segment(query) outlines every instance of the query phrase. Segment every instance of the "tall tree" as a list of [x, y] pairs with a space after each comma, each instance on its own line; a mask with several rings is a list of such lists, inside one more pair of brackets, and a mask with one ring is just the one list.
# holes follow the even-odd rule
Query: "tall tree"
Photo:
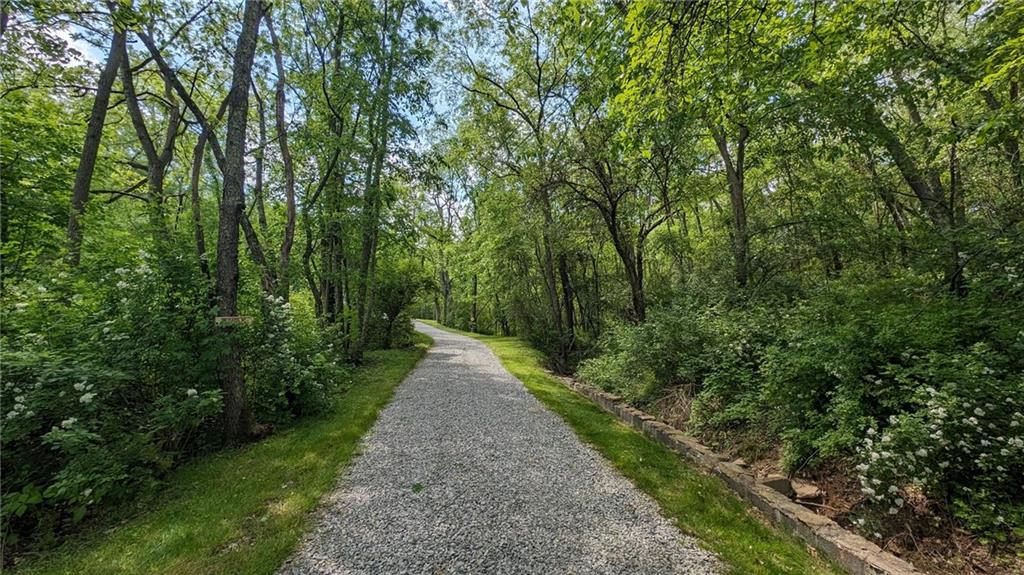
[[77, 266], [80, 261], [83, 230], [80, 219], [85, 211], [101, 142], [112, 89], [125, 53], [126, 40], [123, 25], [119, 20], [119, 3], [109, 2], [112, 30], [111, 41], [106, 60], [97, 83], [96, 92], [88, 121], [85, 138], [75, 176], [71, 197], [67, 229], [67, 241], [68, 245], [67, 260], [70, 265]]
[[557, 129], [558, 102], [562, 99], [571, 57], [564, 50], [564, 45], [549, 37], [529, 5], [509, 8], [500, 14], [500, 24], [508, 31], [502, 51], [508, 65], [514, 73], [507, 79], [477, 63], [467, 51], [464, 55], [471, 82], [462, 86], [502, 116], [500, 121], [505, 123], [503, 138], [510, 138], [505, 147], [506, 167], [515, 171], [529, 191], [531, 203], [537, 206], [542, 218], [539, 241], [535, 251], [542, 277], [557, 349], [556, 361], [563, 369], [574, 346], [575, 330], [571, 291], [565, 254], [560, 252], [556, 244], [558, 229], [554, 196], [561, 184], [556, 156], [561, 147], [561, 135]]
[[231, 87], [228, 99], [228, 115], [224, 151], [223, 185], [219, 213], [216, 282], [219, 318], [230, 340], [228, 349], [221, 355], [219, 369], [224, 395], [224, 435], [227, 442], [237, 442], [250, 432], [252, 421], [247, 402], [241, 354], [241, 343], [233, 332], [238, 313], [239, 262], [239, 230], [244, 213], [244, 163], [248, 109], [248, 95], [260, 21], [265, 6], [261, 0], [246, 0], [241, 31], [234, 54]]
[[170, 83], [167, 79], [163, 79], [164, 91], [162, 102], [167, 108], [165, 133], [159, 148], [150, 134], [134, 81], [134, 73], [128, 53], [125, 49], [121, 64], [125, 100], [131, 121], [135, 130], [146, 159], [147, 197], [150, 218], [151, 232], [159, 235], [164, 228], [164, 182], [167, 170], [173, 158], [175, 144], [179, 131], [180, 111]]
[[275, 106], [277, 138], [280, 149], [282, 166], [284, 177], [285, 205], [285, 224], [284, 237], [281, 245], [278, 266], [277, 288], [279, 295], [287, 300], [289, 295], [289, 271], [291, 252], [294, 241], [296, 218], [295, 173], [291, 151], [288, 142], [288, 133], [286, 117], [286, 75], [282, 52], [281, 43], [275, 31], [270, 12], [267, 12], [264, 16], [272, 47], [277, 76], [275, 91]]

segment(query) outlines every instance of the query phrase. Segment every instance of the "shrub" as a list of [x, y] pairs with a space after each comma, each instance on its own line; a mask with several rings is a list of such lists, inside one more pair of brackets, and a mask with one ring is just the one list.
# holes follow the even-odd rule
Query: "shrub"
[[212, 328], [207, 286], [178, 253], [156, 259], [143, 251], [134, 261], [92, 276], [57, 271], [49, 283], [26, 282], [10, 287], [2, 309], [3, 417], [2, 449], [4, 454], [3, 529], [7, 543], [15, 543], [20, 535], [50, 531], [67, 521], [79, 521], [91, 508], [127, 500], [182, 458], [210, 444], [208, 424], [220, 413], [220, 395], [212, 362], [221, 343]]
[[383, 348], [401, 347], [411, 345], [413, 326], [408, 310], [419, 294], [432, 286], [432, 280], [428, 272], [420, 261], [408, 258], [404, 258], [396, 261], [388, 261], [377, 270], [374, 304], [374, 311], [371, 315], [369, 329], [369, 341], [374, 347]]
[[878, 512], [896, 515], [907, 501], [906, 488], [918, 488], [933, 499], [953, 502], [955, 514], [967, 522], [972, 531], [998, 534], [1007, 524], [1024, 530], [1024, 485], [1019, 481], [1024, 475], [1024, 374], [1009, 372], [1004, 358], [980, 343], [959, 354], [929, 353], [908, 367], [891, 369], [887, 375], [902, 382], [912, 390], [906, 410], [870, 427], [859, 451], [862, 462], [857, 466], [863, 490]]
[[705, 348], [708, 344], [705, 331], [701, 329], [699, 311], [682, 306], [653, 310], [648, 321], [641, 324], [618, 323], [612, 325], [599, 341], [599, 355], [580, 363], [579, 376], [588, 383], [619, 394], [632, 401], [642, 402], [650, 400], [664, 387], [694, 383], [702, 380], [706, 370], [704, 364]]
[[333, 342], [325, 346], [320, 342], [331, 341], [313, 318], [309, 302], [297, 295], [290, 303], [280, 297], [264, 296], [255, 322], [241, 335], [245, 340], [245, 366], [251, 406], [258, 421], [281, 424], [286, 423], [297, 417], [323, 412], [332, 406], [334, 400], [350, 379], [350, 370]]
[[[218, 422], [222, 407], [216, 360], [227, 341], [214, 326], [211, 287], [197, 269], [193, 254], [169, 252], [154, 256], [144, 252], [121, 253], [103, 269], [91, 265], [91, 271], [54, 271], [48, 283], [25, 282], [8, 286], [0, 313], [4, 328], [0, 348], [3, 367], [2, 406], [2, 447], [4, 458], [1, 521], [5, 543], [17, 546], [19, 538], [30, 537], [36, 545], [96, 509], [126, 503], [157, 484], [165, 473], [190, 455], [221, 446]], [[349, 369], [340, 356], [316, 322], [307, 295], [298, 294], [291, 305], [277, 299], [263, 301], [254, 323], [238, 334], [245, 339], [245, 364], [250, 404], [258, 421], [283, 425], [296, 417], [327, 410], [349, 378]]]
[[969, 296], [960, 299], [929, 288], [929, 278], [913, 276], [866, 281], [853, 271], [791, 302], [762, 300], [708, 305], [694, 297], [654, 311], [643, 325], [618, 324], [605, 333], [599, 356], [583, 363], [578, 374], [583, 380], [642, 404], [666, 386], [688, 385], [695, 394], [689, 424], [702, 433], [757, 429], [768, 433], [763, 442], [781, 444], [783, 467], [792, 472], [836, 460], [861, 459], [860, 474], [874, 514], [886, 515], [907, 500], [906, 489], [918, 490], [935, 501], [948, 501], [956, 516], [977, 532], [1006, 534], [1011, 528], [1024, 529], [1024, 492], [1017, 478], [1024, 476], [1024, 454], [1021, 450], [1024, 403], [1024, 336], [1019, 327], [1021, 287], [1012, 262], [978, 283]]
[[692, 388], [696, 400], [693, 424], [699, 428], [727, 427], [752, 421], [764, 415], [758, 404], [759, 392], [757, 377], [761, 354], [774, 333], [769, 312], [761, 308], [734, 310], [721, 305], [702, 305], [695, 300], [684, 300], [668, 308], [653, 310], [644, 324], [614, 324], [602, 338], [599, 355], [580, 364], [579, 376], [586, 382], [620, 394], [632, 401], [643, 402], [651, 400], [665, 387], [684, 385]]
[[585, 382], [608, 391], [616, 393], [633, 402], [639, 402], [649, 398], [659, 383], [654, 364], [648, 354], [656, 345], [652, 342], [644, 342], [648, 331], [642, 326], [619, 324], [612, 327], [603, 338], [600, 345], [601, 352], [597, 357], [583, 361], [576, 374]]

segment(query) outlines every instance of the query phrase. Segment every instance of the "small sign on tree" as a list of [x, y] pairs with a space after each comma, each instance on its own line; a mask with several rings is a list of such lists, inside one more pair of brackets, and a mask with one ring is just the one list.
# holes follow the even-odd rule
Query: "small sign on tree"
[[215, 324], [218, 326], [225, 326], [246, 325], [251, 324], [253, 320], [253, 316], [219, 316], [215, 318]]

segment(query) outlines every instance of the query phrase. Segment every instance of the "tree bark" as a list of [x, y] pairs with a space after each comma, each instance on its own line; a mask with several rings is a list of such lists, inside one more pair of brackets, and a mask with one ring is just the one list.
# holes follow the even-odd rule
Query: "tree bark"
[[261, 287], [265, 295], [272, 296], [277, 293], [276, 275], [273, 271], [260, 242], [256, 231], [253, 227], [247, 214], [243, 211], [239, 221], [243, 233], [245, 238], [250, 258], [257, 266], [260, 272], [261, 282]]
[[[207, 130], [203, 127], [197, 139], [193, 154], [190, 183], [191, 213], [192, 217], [198, 262], [201, 271], [207, 280], [211, 279], [208, 257], [206, 251], [205, 233], [202, 220], [201, 209], [200, 180], [201, 178], [206, 145], [209, 136]], [[228, 100], [226, 97], [222, 102], [217, 114], [218, 122], [227, 110]]]
[[285, 116], [285, 95], [286, 79], [281, 46], [273, 26], [271, 15], [268, 11], [264, 17], [273, 50], [277, 76], [275, 96], [276, 127], [278, 142], [280, 147], [285, 183], [284, 187], [286, 200], [285, 229], [279, 257], [277, 286], [279, 295], [287, 300], [289, 296], [289, 269], [291, 252], [294, 240], [296, 220], [295, 179], [293, 161], [290, 151]]
[[565, 313], [566, 334], [569, 340], [569, 344], [570, 348], [574, 346], [575, 334], [575, 325], [576, 321], [575, 314], [573, 286], [570, 278], [567, 258], [564, 253], [560, 253], [558, 259], [560, 281], [562, 286], [563, 306]]
[[255, 168], [253, 192], [253, 199], [257, 213], [257, 217], [261, 232], [266, 234], [268, 226], [265, 209], [264, 170], [266, 148], [268, 144], [264, 103], [253, 82], [253, 94], [256, 101], [259, 121], [258, 126], [259, 137], [258, 150], [255, 156]]
[[950, 260], [945, 279], [950, 292], [960, 298], [967, 294], [967, 287], [964, 276], [964, 260], [960, 248], [959, 227], [966, 220], [966, 208], [963, 197], [960, 174], [960, 167], [956, 140], [951, 144], [949, 154], [950, 190], [949, 195], [951, 232], [950, 245]]
[[478, 328], [478, 303], [477, 299], [478, 293], [478, 281], [477, 274], [473, 273], [471, 280], [471, 300], [470, 315], [469, 328], [471, 332], [476, 332]]
[[441, 291], [441, 309], [439, 322], [443, 325], [449, 325], [449, 318], [451, 302], [451, 285], [449, 276], [447, 270], [442, 267], [438, 273], [439, 280]]
[[303, 216], [306, 244], [302, 256], [302, 260], [303, 274], [305, 278], [313, 300], [315, 308], [315, 317], [319, 319], [323, 317], [324, 313], [322, 297], [320, 289], [315, 277], [312, 266], [312, 260], [316, 245], [314, 242], [314, 236], [308, 213], [304, 210]]
[[211, 277], [206, 251], [205, 233], [203, 226], [201, 211], [200, 181], [202, 172], [203, 159], [207, 137], [204, 130], [198, 137], [193, 154], [190, 183], [191, 214], [193, 225], [197, 257], [200, 271], [208, 281]]
[[158, 150], [147, 127], [134, 84], [133, 73], [129, 55], [126, 48], [122, 58], [121, 66], [125, 100], [129, 116], [147, 160], [147, 184], [148, 207], [151, 231], [157, 239], [165, 237], [163, 205], [163, 192], [166, 170], [172, 159], [180, 116], [180, 112], [174, 99], [172, 88], [168, 80], [164, 80], [164, 98], [169, 104], [166, 130], [161, 148]]
[[549, 301], [550, 311], [558, 344], [557, 357], [555, 358], [557, 371], [563, 371], [568, 358], [570, 346], [563, 323], [562, 305], [559, 298], [557, 281], [552, 233], [554, 226], [550, 193], [547, 185], [541, 185], [537, 192], [540, 197], [544, 220], [542, 231], [542, 252], [538, 254], [545, 282], [545, 286]]
[[717, 146], [725, 166], [730, 194], [730, 202], [732, 214], [732, 238], [735, 267], [735, 279], [738, 286], [742, 288], [746, 286], [749, 280], [749, 235], [747, 227], [747, 221], [744, 190], [745, 162], [745, 145], [750, 133], [745, 125], [740, 125], [736, 142], [735, 161], [730, 151], [726, 135], [722, 128], [715, 126], [710, 126], [710, 130]]
[[83, 234], [82, 225], [79, 219], [84, 213], [89, 197], [91, 182], [97, 159], [112, 87], [125, 51], [125, 34], [114, 23], [113, 34], [106, 62], [99, 78], [96, 95], [89, 118], [83, 147], [73, 185], [67, 230], [67, 238], [68, 252], [66, 258], [70, 266], [77, 266], [80, 261]]
[[[261, 13], [264, 7], [260, 0], [246, 0], [242, 28], [234, 55], [233, 77], [229, 98], [229, 109], [225, 142], [222, 198], [219, 213], [216, 286], [219, 317], [224, 318], [237, 316], [237, 305], [239, 274], [239, 226], [244, 213], [244, 162], [246, 127], [248, 111], [248, 93]], [[227, 350], [220, 357], [219, 372], [224, 395], [224, 439], [230, 443], [236, 443], [250, 431], [252, 420], [248, 407], [241, 361], [241, 345], [227, 321], [222, 320], [230, 342]]]

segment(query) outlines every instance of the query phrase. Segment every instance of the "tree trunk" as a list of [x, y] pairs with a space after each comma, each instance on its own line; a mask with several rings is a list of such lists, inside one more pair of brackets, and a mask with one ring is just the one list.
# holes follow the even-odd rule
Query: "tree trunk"
[[[360, 362], [367, 341], [368, 331], [372, 310], [372, 282], [379, 229], [379, 222], [381, 205], [380, 188], [380, 171], [383, 166], [382, 138], [378, 136], [371, 151], [371, 160], [368, 166], [362, 218], [362, 236], [356, 306], [357, 317], [353, 344], [350, 350], [350, 357], [355, 362]], [[385, 120], [383, 110], [377, 122]], [[377, 130], [383, 129], [378, 122]]]
[[257, 266], [259, 270], [261, 279], [261, 287], [265, 295], [272, 296], [277, 293], [276, 275], [272, 269], [260, 242], [255, 229], [254, 229], [248, 216], [243, 210], [239, 222], [245, 238], [250, 258]]
[[201, 211], [200, 183], [206, 140], [205, 130], [198, 136], [196, 145], [194, 149], [190, 183], [191, 214], [193, 225], [197, 257], [200, 270], [208, 281], [211, 277], [206, 251], [205, 233], [203, 226]]
[[[219, 317], [226, 318], [237, 316], [237, 305], [239, 274], [239, 227], [244, 211], [244, 198], [243, 194], [245, 141], [248, 109], [248, 93], [261, 13], [264, 5], [258, 0], [246, 0], [242, 27], [234, 57], [233, 78], [229, 98], [229, 108], [226, 132], [222, 198], [219, 213], [216, 286]], [[241, 344], [232, 331], [230, 320], [222, 319], [222, 326], [230, 341], [227, 351], [222, 354], [219, 363], [219, 373], [224, 393], [224, 438], [229, 443], [238, 442], [251, 429], [252, 421], [248, 407], [241, 361]]]
[[508, 319], [501, 305], [500, 299], [497, 293], [494, 294], [495, 306], [495, 316], [496, 322], [500, 325], [501, 335], [506, 336], [512, 335]]
[[642, 268], [642, 253], [643, 239], [647, 232], [642, 232], [638, 237], [635, 246], [630, 242], [630, 238], [623, 233], [618, 218], [618, 201], [614, 199], [614, 194], [610, 192], [610, 183], [605, 183], [607, 203], [593, 202], [602, 216], [616, 252], [622, 264], [631, 293], [631, 313], [630, 321], [637, 323], [644, 321], [645, 317], [645, 303]]
[[125, 49], [125, 35], [114, 23], [113, 34], [107, 59], [98, 81], [97, 90], [88, 122], [84, 143], [73, 185], [67, 230], [68, 252], [66, 258], [70, 266], [77, 266], [80, 261], [83, 232], [79, 219], [84, 213], [89, 196], [91, 182], [96, 163], [111, 92]]
[[[334, 292], [336, 271], [334, 265], [335, 259], [334, 255], [336, 248], [336, 243], [329, 230], [326, 239], [327, 245], [322, 255], [321, 264], [323, 269], [321, 281], [321, 296], [323, 300], [322, 306], [325, 319], [330, 323], [334, 323], [337, 319], [335, 312]], [[330, 230], [329, 224], [326, 228]]]
[[964, 276], [964, 259], [961, 253], [959, 237], [960, 231], [958, 227], [966, 220], [966, 210], [960, 178], [960, 168], [956, 142], [951, 143], [949, 155], [950, 185], [950, 212], [949, 216], [951, 225], [950, 252], [950, 260], [945, 279], [950, 292], [960, 298], [967, 294], [967, 288]]
[[296, 220], [295, 180], [293, 162], [288, 143], [288, 137], [285, 116], [285, 92], [286, 80], [282, 52], [279, 40], [274, 29], [269, 11], [264, 17], [272, 45], [277, 76], [275, 95], [276, 129], [282, 160], [282, 167], [284, 172], [286, 205], [284, 237], [280, 251], [278, 270], [277, 288], [280, 296], [287, 300], [289, 296], [289, 270], [291, 250], [293, 246]]
[[644, 242], [638, 241], [635, 247], [634, 267], [633, 278], [631, 282], [631, 291], [632, 301], [635, 318], [638, 323], [642, 323], [646, 318], [646, 300], [644, 288], [643, 252]]
[[157, 149], [149, 131], [135, 88], [132, 68], [129, 55], [126, 48], [121, 61], [122, 80], [126, 105], [129, 116], [147, 160], [147, 185], [148, 211], [151, 231], [157, 241], [167, 239], [167, 232], [164, 222], [163, 203], [164, 199], [163, 192], [166, 169], [173, 159], [174, 144], [177, 137], [177, 131], [180, 118], [180, 112], [174, 100], [173, 90], [169, 80], [164, 79], [164, 98], [169, 107], [164, 138], [161, 148]]
[[567, 258], [565, 254], [561, 253], [558, 258], [559, 272], [560, 280], [562, 287], [562, 306], [565, 311], [565, 317], [566, 335], [568, 339], [570, 347], [574, 345], [575, 335], [575, 326], [576, 322], [575, 313], [573, 288], [570, 276]]
[[469, 328], [471, 332], [476, 332], [478, 327], [478, 304], [477, 300], [478, 292], [478, 279], [476, 274], [474, 273], [471, 280], [471, 300], [470, 315]]
[[542, 251], [538, 253], [549, 303], [549, 308], [557, 342], [555, 365], [556, 371], [564, 371], [566, 364], [571, 344], [568, 340], [563, 322], [562, 307], [558, 292], [558, 282], [555, 269], [553, 241], [551, 232], [554, 227], [550, 195], [546, 186], [541, 186], [537, 193], [540, 197], [544, 220], [542, 231]]
[[393, 17], [389, 12], [389, 4], [385, 2], [381, 32], [380, 54], [382, 58], [373, 114], [377, 114], [370, 123], [373, 142], [367, 172], [363, 211], [363, 223], [359, 281], [356, 304], [358, 317], [350, 356], [353, 361], [360, 362], [367, 343], [369, 323], [373, 307], [373, 280], [380, 223], [381, 203], [381, 178], [384, 159], [387, 149], [391, 123], [390, 116], [391, 94], [394, 64], [397, 54], [396, 42], [389, 36], [398, 33], [403, 17], [404, 4]]
[[324, 313], [320, 289], [312, 268], [312, 258], [314, 254], [315, 248], [312, 231], [308, 222], [308, 217], [305, 217], [306, 225], [304, 226], [306, 230], [306, 245], [303, 254], [302, 262], [303, 264], [303, 272], [315, 306], [315, 316], [318, 320], [324, 317]]
[[[206, 248], [205, 233], [202, 220], [201, 207], [200, 183], [207, 140], [209, 135], [204, 126], [199, 134], [193, 154], [193, 159], [190, 183], [191, 211], [194, 229], [194, 235], [196, 246], [198, 263], [201, 271], [207, 280], [211, 279], [209, 264]], [[217, 121], [221, 119], [227, 108], [228, 100], [224, 99], [217, 114]]]
[[255, 155], [255, 165], [254, 184], [252, 193], [261, 232], [266, 234], [268, 226], [265, 208], [264, 169], [266, 149], [268, 144], [264, 103], [253, 83], [253, 92], [257, 106], [259, 140], [258, 141], [258, 150]]
[[451, 285], [450, 278], [446, 269], [442, 267], [439, 271], [439, 280], [441, 287], [441, 308], [440, 323], [443, 325], [448, 325], [450, 320], [451, 296]]
[[747, 226], [744, 190], [745, 147], [749, 132], [746, 126], [740, 125], [736, 143], [735, 162], [730, 152], [725, 132], [722, 128], [714, 126], [709, 127], [724, 163], [729, 187], [732, 216], [732, 239], [735, 267], [735, 279], [738, 286], [742, 288], [746, 286], [749, 280], [749, 236]]

